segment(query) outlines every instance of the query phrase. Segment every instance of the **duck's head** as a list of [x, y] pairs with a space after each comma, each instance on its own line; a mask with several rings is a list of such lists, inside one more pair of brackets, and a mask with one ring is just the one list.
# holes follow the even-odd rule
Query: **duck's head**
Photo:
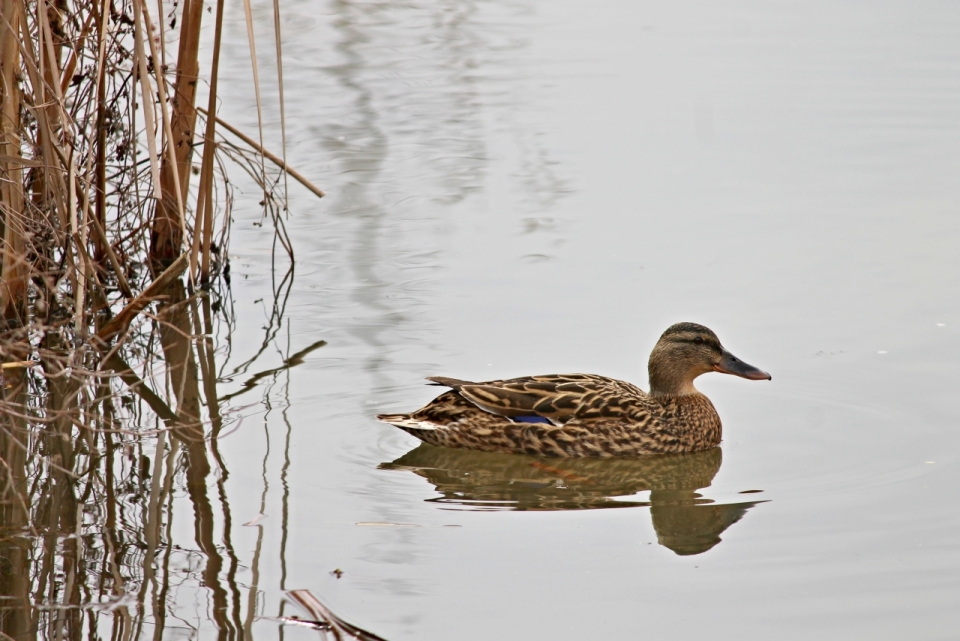
[[702, 374], [713, 371], [739, 376], [751, 380], [771, 380], [771, 375], [740, 360], [724, 348], [713, 331], [699, 324], [685, 322], [673, 325], [663, 333], [651, 354], [648, 365], [651, 394], [676, 396], [697, 393], [693, 385], [693, 380]]

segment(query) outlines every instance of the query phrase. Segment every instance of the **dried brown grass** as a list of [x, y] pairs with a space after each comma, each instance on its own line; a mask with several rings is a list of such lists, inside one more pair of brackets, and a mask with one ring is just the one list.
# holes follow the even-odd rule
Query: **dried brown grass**
[[[221, 551], [208, 525], [214, 520], [206, 489], [214, 465], [222, 468], [215, 438], [230, 416], [224, 416], [216, 391], [215, 322], [230, 324], [228, 241], [232, 195], [224, 175], [225, 160], [232, 158], [261, 185], [277, 239], [292, 258], [292, 248], [283, 225], [276, 178], [268, 178], [262, 153], [218, 139], [215, 112], [223, 0], [215, 7], [213, 63], [202, 79], [198, 61], [203, 1], [182, 0], [174, 14], [162, 16], [144, 0], [0, 0], [0, 362], [0, 638], [65, 638], [98, 637], [97, 613], [83, 606], [96, 601], [115, 603], [102, 615], [113, 620], [112, 638], [138, 637], [145, 617], [147, 585], [157, 581], [156, 557], [163, 543], [160, 510], [171, 495], [173, 472], [183, 466], [198, 520], [196, 545], [206, 559], [204, 581], [212, 592], [215, 626], [236, 635], [236, 624], [225, 617], [228, 590], [220, 586]], [[207, 108], [198, 114], [195, 95], [201, 79], [209, 86]], [[156, 593], [152, 615], [162, 628], [163, 598]], [[196, 145], [202, 149], [196, 185], [190, 186]], [[144, 512], [133, 517], [135, 497], [143, 497]], [[130, 548], [129, 533], [138, 532], [141, 548]], [[167, 43], [177, 41], [176, 56], [167, 52]], [[151, 466], [145, 451], [157, 452]]]

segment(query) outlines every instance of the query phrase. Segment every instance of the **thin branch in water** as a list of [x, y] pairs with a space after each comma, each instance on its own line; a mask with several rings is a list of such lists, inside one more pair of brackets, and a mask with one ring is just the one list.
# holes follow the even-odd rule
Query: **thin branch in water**
[[260, 372], [256, 374], [243, 383], [241, 390], [220, 398], [221, 402], [232, 399], [253, 389], [257, 384], [261, 380], [275, 374], [292, 368], [303, 363], [306, 356], [317, 349], [326, 345], [326, 341], [320, 340], [288, 358], [284, 362], [281, 366]]

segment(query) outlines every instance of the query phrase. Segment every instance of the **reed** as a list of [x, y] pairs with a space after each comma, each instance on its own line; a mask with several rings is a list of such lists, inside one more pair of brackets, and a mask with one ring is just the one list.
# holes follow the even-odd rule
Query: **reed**
[[[152, 625], [154, 638], [163, 638], [170, 576], [160, 557], [172, 553], [168, 534], [177, 474], [182, 471], [196, 518], [196, 549], [204, 558], [203, 583], [212, 592], [212, 619], [222, 639], [240, 635], [244, 622], [228, 613], [240, 607], [235, 579], [222, 577], [222, 566], [236, 567], [236, 555], [214, 531], [216, 510], [229, 525], [229, 506], [221, 487], [219, 502], [206, 496], [210, 478], [226, 479], [226, 468], [215, 442], [220, 429], [236, 419], [217, 397], [216, 325], [230, 326], [228, 245], [231, 196], [223, 167], [232, 158], [261, 185], [277, 241], [293, 256], [280, 214], [285, 197], [262, 163], [267, 150], [227, 142], [219, 137], [215, 109], [224, 0], [218, 0], [213, 20], [214, 52], [211, 69], [201, 70], [198, 60], [204, 6], [201, 0], [182, 0], [168, 15], [144, 0], [0, 0], [0, 378], [0, 639], [136, 638]], [[195, 105], [200, 81], [209, 87], [205, 111]]]

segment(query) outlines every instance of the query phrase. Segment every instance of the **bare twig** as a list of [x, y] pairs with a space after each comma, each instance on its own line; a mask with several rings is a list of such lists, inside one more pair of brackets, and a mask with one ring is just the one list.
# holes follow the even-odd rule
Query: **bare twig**
[[[312, 184], [309, 180], [270, 151], [264, 148], [251, 138], [242, 132], [220, 118], [216, 116], [216, 122], [221, 126], [229, 131], [260, 154], [271, 161], [284, 171], [288, 173], [318, 197], [322, 197], [326, 194], [321, 189]], [[199, 111], [209, 118], [209, 115], [207, 111], [201, 108]]]
[[101, 343], [105, 343], [111, 338], [124, 331], [133, 319], [151, 302], [176, 279], [177, 279], [187, 266], [189, 258], [188, 254], [184, 253], [162, 273], [139, 295], [97, 332], [96, 337]]
[[336, 639], [341, 640], [343, 633], [361, 641], [386, 641], [381, 637], [364, 630], [345, 621], [333, 613], [308, 590], [300, 589], [287, 591], [287, 595], [309, 615], [315, 621], [325, 623], [330, 626], [330, 631]]

